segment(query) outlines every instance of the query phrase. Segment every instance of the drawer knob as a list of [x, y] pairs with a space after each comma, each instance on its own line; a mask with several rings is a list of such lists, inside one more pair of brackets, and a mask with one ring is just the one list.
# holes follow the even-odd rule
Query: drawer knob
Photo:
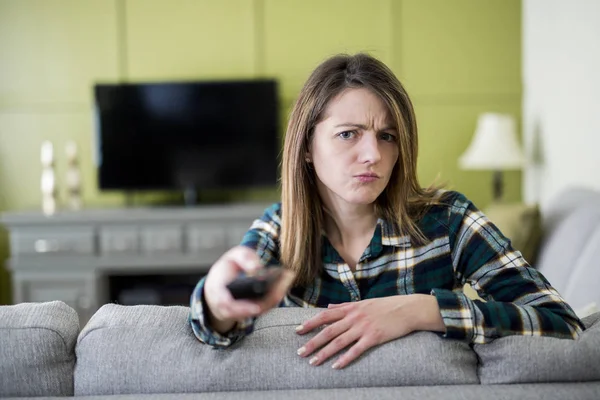
[[57, 241], [53, 240], [40, 239], [35, 241], [34, 247], [36, 252], [39, 253], [43, 253], [56, 252], [60, 249], [59, 248]]

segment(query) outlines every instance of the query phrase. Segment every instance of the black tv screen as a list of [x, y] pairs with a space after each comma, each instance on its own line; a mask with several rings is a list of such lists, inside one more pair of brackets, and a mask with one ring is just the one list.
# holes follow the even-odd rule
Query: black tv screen
[[238, 81], [126, 84], [99, 84], [94, 87], [96, 110], [96, 134], [99, 187], [104, 190], [129, 190], [182, 189], [186, 190], [255, 188], [275, 186], [278, 176], [278, 157], [279, 153], [277, 83], [273, 80], [242, 80]]

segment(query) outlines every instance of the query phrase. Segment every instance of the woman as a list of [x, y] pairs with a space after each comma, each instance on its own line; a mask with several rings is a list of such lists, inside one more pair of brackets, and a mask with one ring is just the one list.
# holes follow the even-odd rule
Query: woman
[[[341, 55], [330, 58], [317, 67], [303, 87], [291, 114], [285, 139], [282, 163], [282, 201], [267, 209], [264, 215], [254, 223], [240, 245], [225, 253], [198, 284], [191, 298], [190, 321], [198, 340], [216, 347], [227, 347], [252, 331], [255, 317], [276, 306], [322, 307], [326, 309], [297, 328], [300, 335], [327, 324], [323, 330], [297, 351], [300, 357], [310, 357], [310, 364], [319, 365], [343, 349], [349, 349], [334, 362], [333, 368], [343, 368], [369, 348], [417, 331], [441, 332], [444, 337], [482, 344], [505, 335], [542, 335], [575, 339], [585, 329], [574, 312], [542, 275], [528, 264], [494, 225], [462, 193], [419, 187], [416, 175], [417, 159], [417, 128], [412, 104], [400, 82], [383, 63], [364, 53], [351, 56]], [[252, 273], [267, 264], [284, 266], [284, 275], [266, 297], [260, 301], [234, 300], [225, 286], [241, 272]], [[460, 289], [469, 282], [484, 301], [471, 301]]]

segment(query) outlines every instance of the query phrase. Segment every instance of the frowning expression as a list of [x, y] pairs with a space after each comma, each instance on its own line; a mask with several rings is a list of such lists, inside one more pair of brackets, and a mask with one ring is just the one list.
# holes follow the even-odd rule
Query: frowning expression
[[314, 166], [319, 194], [326, 203], [343, 201], [352, 204], [372, 204], [388, 184], [399, 155], [398, 140], [398, 131], [386, 105], [376, 94], [366, 88], [353, 88], [345, 90], [331, 100], [326, 108], [323, 119], [316, 125], [308, 156]]

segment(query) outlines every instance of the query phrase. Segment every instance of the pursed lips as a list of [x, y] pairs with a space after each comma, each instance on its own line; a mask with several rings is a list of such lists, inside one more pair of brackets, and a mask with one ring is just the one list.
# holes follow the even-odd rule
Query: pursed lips
[[380, 178], [377, 174], [370, 172], [366, 172], [368, 173], [363, 173], [355, 175], [354, 176], [357, 180], [363, 183], [366, 183], [375, 181]]
[[375, 178], [379, 178], [379, 175], [375, 174], [377, 173], [368, 172], [367, 173], [363, 173], [354, 175], [356, 177], [366, 177]]

